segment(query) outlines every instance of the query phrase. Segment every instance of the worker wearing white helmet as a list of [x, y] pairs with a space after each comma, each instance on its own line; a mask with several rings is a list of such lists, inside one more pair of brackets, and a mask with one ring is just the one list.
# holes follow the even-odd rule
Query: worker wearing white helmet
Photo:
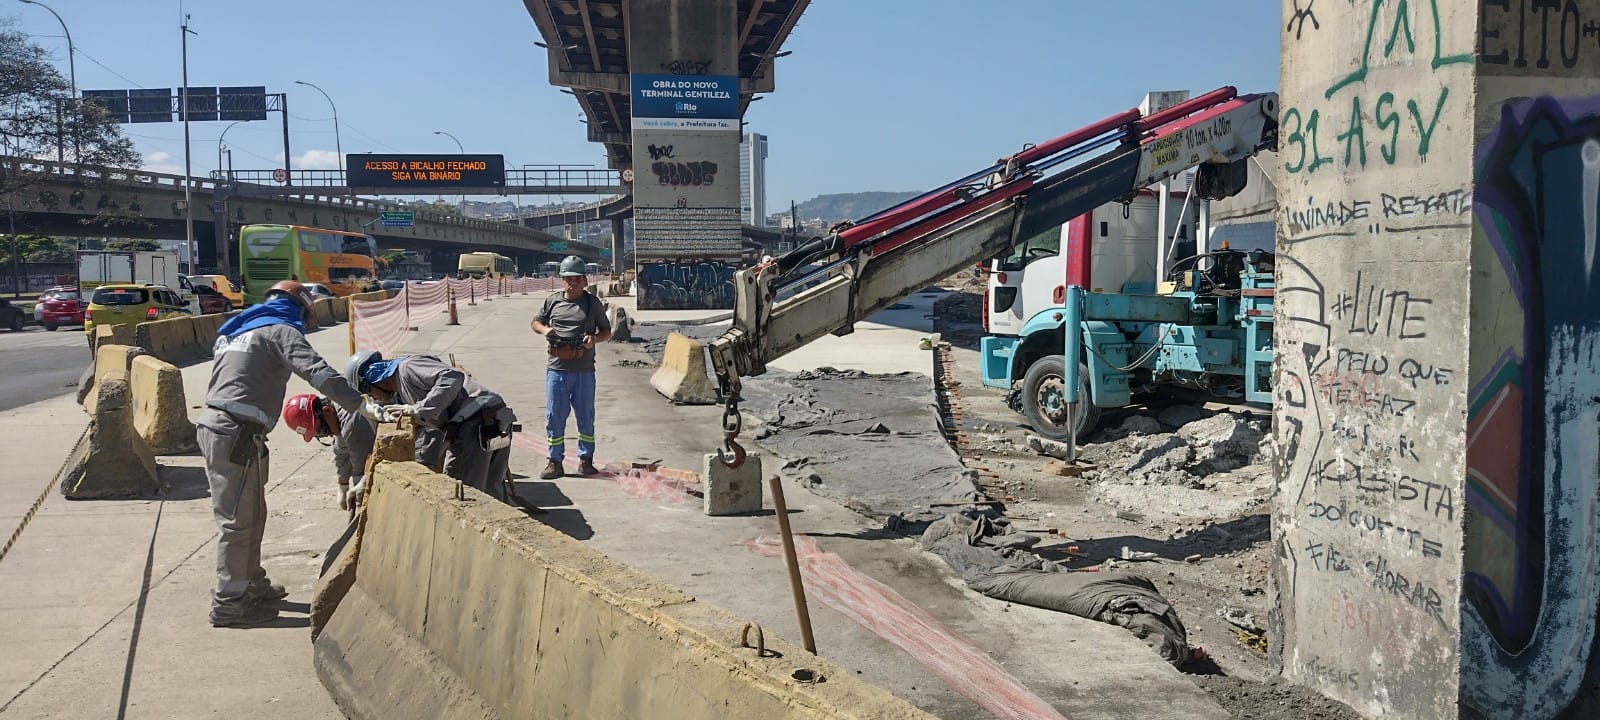
[[228, 320], [218, 331], [204, 410], [196, 421], [198, 442], [203, 456], [219, 536], [217, 548], [217, 583], [212, 596], [210, 622], [217, 627], [259, 625], [278, 616], [273, 604], [288, 595], [282, 585], [271, 583], [260, 561], [266, 516], [265, 485], [268, 473], [266, 437], [277, 423], [291, 373], [304, 379], [331, 401], [350, 410], [361, 408], [371, 417], [383, 418], [382, 408], [374, 402], [365, 403], [315, 351], [302, 335], [311, 312], [311, 297], [300, 282], [282, 281], [271, 287], [264, 300]]
[[549, 348], [546, 375], [546, 427], [548, 447], [548, 462], [541, 474], [542, 479], [555, 479], [564, 475], [565, 431], [569, 412], [577, 417], [579, 473], [586, 476], [599, 474], [593, 463], [596, 450], [595, 427], [595, 344], [611, 338], [612, 328], [603, 302], [586, 291], [585, 262], [578, 256], [569, 256], [561, 262], [558, 270], [565, 289], [548, 297], [530, 326], [533, 331], [546, 337]]

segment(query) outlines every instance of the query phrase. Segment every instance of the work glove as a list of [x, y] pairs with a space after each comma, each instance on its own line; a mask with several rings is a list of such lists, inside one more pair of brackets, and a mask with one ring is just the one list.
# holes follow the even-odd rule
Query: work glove
[[419, 409], [417, 405], [413, 404], [395, 404], [382, 407], [384, 411], [395, 417], [406, 416], [415, 417]]
[[341, 510], [350, 510], [351, 506], [349, 498], [349, 477], [340, 477], [338, 483], [339, 487], [338, 498]]
[[345, 495], [344, 509], [350, 510], [354, 510], [358, 508], [361, 502], [364, 492], [364, 476], [356, 478], [354, 483], [350, 485]]
[[394, 419], [377, 400], [369, 396], [363, 396], [359, 409], [360, 414], [376, 424], [381, 424], [395, 421]]

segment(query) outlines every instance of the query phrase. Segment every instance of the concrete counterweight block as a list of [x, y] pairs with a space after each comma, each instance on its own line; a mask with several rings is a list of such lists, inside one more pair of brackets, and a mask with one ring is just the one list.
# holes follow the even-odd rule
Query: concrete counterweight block
[[113, 372], [103, 375], [95, 390], [96, 396], [89, 426], [62, 467], [59, 480], [61, 493], [69, 499], [119, 498], [148, 495], [161, 489], [156, 463], [150, 448], [134, 428], [131, 387], [125, 370], [119, 373]]
[[146, 442], [155, 455], [170, 455], [197, 451], [195, 427], [189, 419], [181, 372], [175, 366], [150, 356], [133, 357], [129, 376], [132, 392], [134, 429]]
[[703, 344], [681, 333], [674, 332], [669, 335], [660, 368], [653, 374], [650, 382], [653, 388], [675, 404], [715, 404], [716, 392], [708, 375]]
[[703, 471], [703, 506], [706, 515], [715, 516], [759, 512], [763, 503], [763, 479], [761, 457], [751, 453], [738, 468], [729, 468], [719, 461], [716, 453], [704, 454]]

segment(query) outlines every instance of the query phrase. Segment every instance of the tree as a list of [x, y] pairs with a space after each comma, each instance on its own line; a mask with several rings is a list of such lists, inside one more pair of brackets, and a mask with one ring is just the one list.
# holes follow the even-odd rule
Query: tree
[[12, 20], [0, 18], [0, 140], [4, 140], [3, 154], [15, 157], [52, 158], [59, 156], [69, 162], [133, 170], [142, 161], [129, 139], [123, 136], [120, 125], [98, 104], [81, 102], [72, 96], [70, 83], [52, 63], [45, 49], [31, 42], [28, 36], [15, 28]]
[[70, 263], [75, 261], [75, 248], [69, 243], [50, 237], [31, 235], [22, 235], [17, 237], [5, 236], [0, 239], [0, 263], [10, 266], [14, 249], [20, 250], [20, 261], [27, 263]]
[[161, 249], [161, 245], [157, 240], [141, 239], [117, 239], [105, 242], [103, 246], [105, 250], [118, 251], [157, 251]]
[[397, 265], [405, 263], [410, 260], [410, 255], [406, 251], [397, 249], [387, 251], [378, 256], [377, 261], [386, 268], [392, 268]]

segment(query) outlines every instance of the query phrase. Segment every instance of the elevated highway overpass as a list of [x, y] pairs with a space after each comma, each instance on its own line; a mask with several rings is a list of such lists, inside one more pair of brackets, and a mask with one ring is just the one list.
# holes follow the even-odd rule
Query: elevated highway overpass
[[[379, 213], [412, 208], [356, 197], [349, 188], [330, 186], [271, 186], [232, 180], [223, 182], [191, 178], [189, 192], [194, 204], [194, 236], [199, 244], [197, 266], [230, 275], [237, 266], [237, 250], [230, 238], [240, 225], [256, 223], [286, 223], [371, 233], [382, 249], [430, 250], [436, 272], [454, 271], [456, 254], [474, 251], [493, 251], [515, 258], [523, 268], [574, 253], [594, 262], [601, 258], [599, 246], [560, 238], [533, 227], [417, 211], [413, 227], [382, 227]], [[16, 191], [4, 200], [18, 232], [54, 235], [175, 239], [185, 238], [184, 176], [135, 170], [79, 167], [42, 160], [0, 157], [0, 162], [19, 179]]]

